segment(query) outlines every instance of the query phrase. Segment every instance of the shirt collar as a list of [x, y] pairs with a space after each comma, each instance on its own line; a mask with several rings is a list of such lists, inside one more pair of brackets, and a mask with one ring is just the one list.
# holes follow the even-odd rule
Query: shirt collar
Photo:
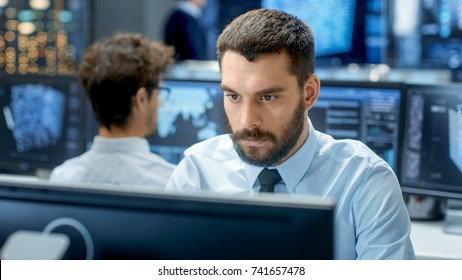
[[[298, 184], [306, 173], [313, 160], [318, 144], [318, 140], [315, 133], [315, 130], [309, 118], [308, 117], [309, 134], [302, 146], [288, 159], [276, 167], [289, 192], [290, 193], [294, 193]], [[257, 184], [257, 178], [263, 167], [246, 164], [245, 169], [247, 179], [251, 188]]]
[[94, 137], [93, 143], [91, 149], [99, 152], [108, 153], [119, 152], [128, 153], [139, 152], [146, 153], [150, 153], [149, 142], [145, 138], [135, 137], [128, 137], [114, 138], [102, 137], [98, 135]]
[[189, 2], [185, 1], [180, 1], [182, 2], [177, 3], [177, 8], [182, 11], [194, 17], [195, 18], [200, 18], [202, 14], [202, 12], [201, 8]]

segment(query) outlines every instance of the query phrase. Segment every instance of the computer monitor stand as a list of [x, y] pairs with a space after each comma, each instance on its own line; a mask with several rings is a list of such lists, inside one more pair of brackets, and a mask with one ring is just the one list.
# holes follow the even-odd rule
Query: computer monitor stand
[[456, 199], [448, 199], [447, 202], [447, 206], [446, 215], [444, 220], [443, 229], [444, 232], [452, 234], [461, 234], [462, 236], [462, 200]]

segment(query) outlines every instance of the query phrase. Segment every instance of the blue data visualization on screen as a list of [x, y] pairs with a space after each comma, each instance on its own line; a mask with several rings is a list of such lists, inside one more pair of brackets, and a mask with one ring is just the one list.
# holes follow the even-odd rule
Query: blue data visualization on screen
[[387, 161], [394, 170], [398, 170], [397, 163], [397, 158], [399, 147], [399, 135], [401, 107], [401, 96], [402, 92], [400, 84], [388, 83], [360, 82], [323, 81], [318, 99], [313, 108], [309, 110], [309, 116], [315, 128], [332, 136], [337, 139], [345, 139], [347, 138], [359, 140], [367, 145], [377, 154]]
[[30, 172], [36, 169], [51, 169], [65, 160], [81, 154], [84, 150], [85, 112], [86, 108], [85, 97], [77, 77], [71, 76], [19, 75], [0, 75], [0, 106], [1, 110], [0, 119], [0, 169], [13, 170], [23, 172]]
[[313, 31], [314, 35], [316, 48], [316, 56], [324, 56], [351, 51], [354, 25], [356, 0], [327, 0], [323, 1], [309, 0], [290, 0], [286, 1], [270, 0], [262, 0], [262, 7], [272, 9], [281, 10], [294, 15], [309, 25]]
[[196, 143], [227, 132], [224, 122], [223, 95], [219, 81], [195, 81], [173, 80], [164, 80], [162, 86], [170, 89], [170, 94], [167, 99], [162, 100], [158, 112], [158, 118], [156, 135], [148, 139], [151, 145], [151, 150], [173, 163], [178, 163], [183, 157], [183, 153], [186, 148]]

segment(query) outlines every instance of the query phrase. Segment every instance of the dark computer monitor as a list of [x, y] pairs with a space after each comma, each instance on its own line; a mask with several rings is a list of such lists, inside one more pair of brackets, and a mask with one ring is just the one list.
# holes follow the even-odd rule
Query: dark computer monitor
[[[445, 231], [462, 233], [462, 115], [462, 84], [422, 85], [407, 85], [405, 107], [402, 151], [400, 155], [400, 182], [404, 193], [408, 195], [407, 203], [412, 217], [419, 219], [431, 219], [440, 218], [445, 215]], [[440, 207], [446, 203], [448, 207]], [[443, 212], [441, 208], [448, 208]]]
[[402, 88], [402, 84], [398, 83], [372, 82], [363, 81], [359, 82], [349, 81], [333, 81], [323, 80], [318, 99], [314, 106], [308, 113], [311, 120], [315, 128], [332, 136], [337, 139], [343, 139], [347, 138], [359, 140], [366, 144], [376, 153], [388, 162], [395, 171], [398, 171], [397, 164], [397, 159], [399, 144], [400, 121], [402, 106], [401, 102]]
[[71, 243], [65, 257], [69, 259], [124, 259], [129, 260], [152, 259], [200, 259], [204, 260], [231, 259], [333, 259], [333, 214], [334, 204], [330, 199], [324, 198], [284, 196], [232, 196], [204, 194], [154, 193], [102, 190], [79, 187], [46, 184], [41, 182], [0, 179], [0, 242], [1, 246], [14, 231], [22, 230], [43, 232], [46, 227], [47, 232], [67, 234]]
[[401, 172], [400, 180], [404, 191], [414, 192], [422, 194], [435, 195], [462, 199], [462, 84], [453, 84], [451, 85], [407, 85], [405, 112], [404, 116], [403, 147], [401, 155]]
[[50, 169], [60, 164], [67, 159], [81, 154], [84, 149], [84, 141], [83, 134], [85, 122], [85, 103], [80, 84], [75, 76], [48, 76], [42, 75], [0, 74], [0, 106], [2, 110], [0, 117], [0, 169], [13, 172], [32, 172], [36, 169]]

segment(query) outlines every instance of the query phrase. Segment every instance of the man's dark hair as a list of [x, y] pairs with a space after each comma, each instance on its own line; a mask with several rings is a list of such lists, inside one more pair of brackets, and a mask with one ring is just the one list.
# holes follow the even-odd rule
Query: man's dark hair
[[[95, 116], [100, 126], [104, 126], [109, 129], [112, 124], [123, 125], [131, 113], [131, 99], [140, 87], [154, 88], [158, 86], [161, 74], [169, 64], [173, 63], [173, 49], [162, 44], [154, 42], [139, 34], [125, 34], [121, 33], [103, 41], [97, 42], [90, 46], [85, 53], [79, 67], [79, 77], [91, 102]], [[149, 99], [152, 92], [148, 90]]]
[[261, 54], [278, 53], [286, 52], [291, 59], [290, 72], [297, 76], [298, 84], [302, 86], [307, 77], [314, 72], [315, 55], [314, 52], [314, 40], [312, 31], [305, 23], [294, 16], [278, 10], [258, 9], [253, 10], [241, 15], [232, 21], [224, 30], [219, 37], [217, 43], [217, 53], [218, 61], [221, 67], [223, 57], [226, 51], [234, 51], [244, 56], [249, 61], [253, 61], [257, 55]]

